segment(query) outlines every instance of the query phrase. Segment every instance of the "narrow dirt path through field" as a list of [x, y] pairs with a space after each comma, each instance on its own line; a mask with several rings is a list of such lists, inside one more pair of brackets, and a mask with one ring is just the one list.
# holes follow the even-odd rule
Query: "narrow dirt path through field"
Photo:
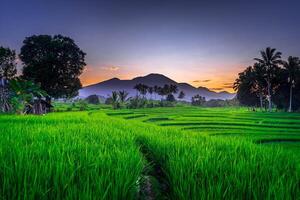
[[140, 147], [140, 151], [144, 157], [147, 162], [147, 165], [145, 165], [140, 181], [140, 186], [139, 199], [144, 200], [168, 199], [169, 199], [170, 189], [170, 185], [167, 176], [164, 171], [160, 164], [154, 156], [150, 149], [140, 141], [138, 143]]

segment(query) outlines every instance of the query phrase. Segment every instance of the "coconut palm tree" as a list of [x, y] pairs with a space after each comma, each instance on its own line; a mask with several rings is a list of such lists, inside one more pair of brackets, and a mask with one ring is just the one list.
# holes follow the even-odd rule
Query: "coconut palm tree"
[[144, 84], [138, 83], [140, 84], [135, 85], [134, 88], [135, 89], [136, 89], [144, 98], [147, 93], [148, 86]]
[[276, 50], [275, 48], [267, 47], [266, 49], [260, 52], [261, 56], [261, 58], [254, 58], [254, 60], [259, 61], [257, 62], [263, 65], [266, 69], [265, 80], [266, 78], [267, 86], [267, 97], [269, 104], [269, 110], [271, 113], [272, 107], [272, 97], [271, 99], [272, 91], [272, 80], [274, 77], [274, 72], [278, 66], [278, 65], [282, 63], [281, 57], [282, 53], [277, 51]]
[[283, 62], [283, 66], [286, 71], [287, 71], [288, 75], [288, 82], [290, 86], [289, 104], [288, 112], [292, 112], [292, 101], [293, 91], [293, 87], [295, 87], [295, 83], [297, 74], [299, 74], [300, 68], [300, 61], [298, 57], [295, 57], [289, 56], [287, 61]]
[[124, 91], [119, 91], [118, 94], [119, 99], [121, 103], [124, 103], [126, 101], [129, 94], [128, 92], [123, 90]]
[[263, 65], [259, 63], [255, 63], [252, 68], [253, 78], [253, 82], [252, 91], [256, 93], [259, 97], [260, 103], [260, 107], [262, 111], [263, 108], [263, 100], [266, 93], [267, 84], [265, 79], [265, 75], [266, 73], [265, 69]]
[[111, 97], [111, 102], [114, 109], [120, 108], [119, 107], [119, 99], [118, 92], [114, 91], [113, 91], [111, 96], [110, 99]]

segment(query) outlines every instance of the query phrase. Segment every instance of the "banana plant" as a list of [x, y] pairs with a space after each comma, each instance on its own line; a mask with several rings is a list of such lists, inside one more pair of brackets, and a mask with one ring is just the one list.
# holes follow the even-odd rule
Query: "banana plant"
[[34, 99], [37, 98], [43, 98], [47, 96], [47, 93], [41, 89], [39, 85], [36, 84], [31, 81], [24, 80], [20, 78], [16, 78], [11, 80], [10, 79], [9, 86], [11, 93], [11, 101], [15, 108], [16, 112], [23, 114], [26, 114], [27, 110], [26, 107], [33, 107]]

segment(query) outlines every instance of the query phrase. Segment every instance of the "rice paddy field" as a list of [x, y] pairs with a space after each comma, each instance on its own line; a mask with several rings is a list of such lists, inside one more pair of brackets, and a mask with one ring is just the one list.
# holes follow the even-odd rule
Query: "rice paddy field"
[[243, 108], [200, 108], [188, 107], [138, 109], [134, 110], [112, 110], [108, 108], [97, 110], [52, 113], [44, 116], [32, 116], [0, 115], [0, 199], [300, 199], [300, 113], [275, 113], [253, 112]]

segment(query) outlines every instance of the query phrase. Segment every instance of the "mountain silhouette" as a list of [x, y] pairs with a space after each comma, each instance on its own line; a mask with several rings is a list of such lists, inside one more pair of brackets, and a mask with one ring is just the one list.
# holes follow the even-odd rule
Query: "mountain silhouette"
[[[198, 94], [205, 97], [207, 100], [214, 99], [230, 99], [234, 98], [235, 94], [224, 91], [220, 92], [216, 92], [212, 91], [205, 87], [199, 87], [197, 88], [187, 83], [179, 83], [161, 74], [157, 74], [151, 73], [151, 74], [144, 76], [134, 78], [130, 80], [121, 80], [117, 78], [113, 78], [102, 82], [84, 87], [79, 91], [79, 96], [84, 98], [90, 95], [95, 94], [101, 96], [108, 97], [111, 93], [113, 91], [126, 90], [129, 94], [129, 96], [134, 96], [138, 93], [134, 88], [135, 85], [141, 83], [152, 87], [156, 85], [159, 86], [163, 86], [166, 84], [172, 84], [177, 85], [178, 91], [182, 91], [186, 94], [184, 100], [190, 101], [192, 96]], [[156, 99], [162, 98], [157, 95]]]

